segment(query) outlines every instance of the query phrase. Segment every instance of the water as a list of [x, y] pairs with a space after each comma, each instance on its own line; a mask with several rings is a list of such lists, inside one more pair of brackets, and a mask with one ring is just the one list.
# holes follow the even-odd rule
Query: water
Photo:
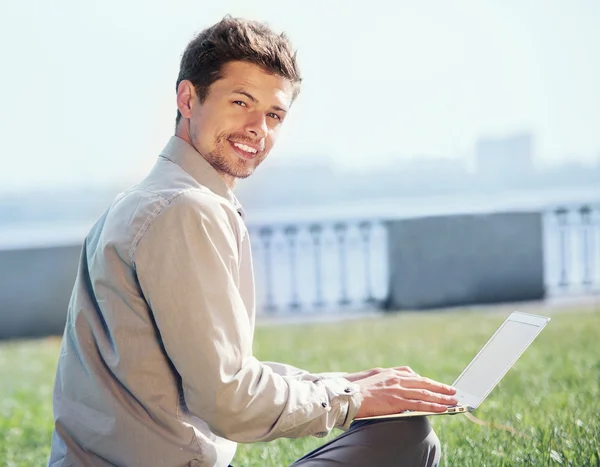
[[509, 193], [495, 193], [471, 195], [409, 197], [367, 200], [331, 205], [325, 200], [322, 205], [289, 207], [278, 209], [255, 209], [248, 212], [248, 223], [293, 223], [309, 221], [325, 221], [370, 218], [386, 218], [390, 219], [436, 215], [445, 215], [475, 213], [485, 213], [520, 210], [550, 210], [560, 206], [578, 207], [583, 204], [600, 204], [600, 183], [598, 188], [531, 190], [533, 191], [517, 191]]

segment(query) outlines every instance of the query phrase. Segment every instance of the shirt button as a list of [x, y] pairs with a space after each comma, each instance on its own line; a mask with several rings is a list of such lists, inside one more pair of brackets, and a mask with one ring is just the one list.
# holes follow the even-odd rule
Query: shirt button
[[344, 389], [344, 392], [348, 394], [352, 392], [351, 388], [348, 388], [348, 387]]
[[323, 408], [326, 408], [327, 407], [327, 403], [326, 402], [322, 402], [321, 404]]

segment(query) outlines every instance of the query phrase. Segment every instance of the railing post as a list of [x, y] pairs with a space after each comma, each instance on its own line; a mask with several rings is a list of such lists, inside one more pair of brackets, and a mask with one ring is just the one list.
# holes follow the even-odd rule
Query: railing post
[[581, 218], [582, 228], [582, 244], [583, 264], [584, 270], [582, 283], [585, 288], [590, 288], [592, 285], [592, 276], [591, 265], [593, 254], [591, 242], [591, 210], [590, 206], [584, 205], [579, 210]]
[[347, 273], [346, 250], [345, 243], [346, 245], [346, 232], [348, 227], [346, 223], [340, 222], [335, 224], [334, 225], [334, 231], [336, 234], [338, 244], [339, 254], [340, 276], [340, 297], [338, 304], [342, 306], [345, 306], [351, 303], [348, 297], [347, 286]]
[[259, 229], [259, 237], [260, 237], [264, 252], [265, 272], [266, 299], [265, 310], [271, 313], [276, 310], [273, 294], [272, 271], [271, 242], [273, 234], [273, 229], [267, 225]]
[[315, 308], [322, 308], [325, 304], [323, 296], [321, 265], [321, 237], [323, 229], [322, 225], [318, 224], [312, 224], [309, 228], [313, 243], [315, 274], [315, 284], [316, 298], [314, 304]]
[[359, 224], [363, 245], [363, 252], [365, 268], [365, 281], [366, 295], [364, 300], [366, 304], [372, 304], [376, 301], [373, 293], [373, 289], [371, 273], [370, 245], [372, 226], [371, 221], [364, 221]]
[[300, 308], [300, 305], [297, 288], [297, 276], [296, 253], [296, 236], [298, 232], [298, 227], [294, 225], [285, 226], [284, 233], [288, 240], [288, 247], [290, 263], [290, 280], [291, 300], [289, 305], [290, 309], [295, 310]]
[[568, 248], [567, 225], [568, 224], [567, 219], [568, 212], [566, 208], [561, 207], [555, 210], [555, 213], [557, 217], [559, 228], [559, 232], [560, 240], [559, 238], [560, 258], [560, 274], [559, 287], [565, 288], [569, 285], [568, 282], [567, 263], [568, 259]]

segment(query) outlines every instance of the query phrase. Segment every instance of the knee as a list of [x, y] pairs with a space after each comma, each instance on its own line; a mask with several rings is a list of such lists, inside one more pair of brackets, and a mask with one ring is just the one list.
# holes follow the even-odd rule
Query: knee
[[437, 435], [430, 425], [429, 420], [425, 417], [418, 417], [418, 418], [399, 420], [390, 426], [390, 436], [393, 432], [394, 441], [388, 442], [387, 462], [383, 464], [396, 467], [435, 467], [440, 463], [441, 455], [441, 446], [440, 441]]
[[431, 467], [438, 466], [441, 458], [441, 446], [439, 438], [431, 426], [427, 417], [420, 417], [407, 420], [408, 425], [402, 427], [403, 434], [408, 442], [404, 446], [403, 452], [398, 452], [398, 466], [423, 467]]
[[438, 465], [440, 461], [442, 452], [441, 451], [441, 444], [439, 439], [437, 435], [432, 428], [430, 432], [427, 436], [422, 443], [421, 447], [416, 449], [421, 453], [421, 462], [414, 465], [420, 465], [429, 467]]
[[307, 456], [294, 465], [310, 466], [341, 465], [352, 467], [376, 466], [381, 467], [437, 467], [441, 458], [440, 442], [436, 434], [431, 427], [426, 417], [355, 422], [347, 432]]

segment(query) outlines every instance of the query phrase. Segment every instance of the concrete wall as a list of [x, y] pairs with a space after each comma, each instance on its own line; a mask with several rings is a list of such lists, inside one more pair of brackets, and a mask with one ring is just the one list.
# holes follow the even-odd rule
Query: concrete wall
[[7, 250], [0, 250], [0, 339], [62, 334], [64, 327], [68, 303], [74, 283], [81, 249], [79, 245]]
[[543, 298], [545, 294], [544, 279], [544, 260], [542, 240], [542, 218], [540, 213], [530, 212], [444, 216], [393, 221], [389, 225], [389, 262], [390, 274], [389, 295], [386, 305], [387, 309], [421, 309], [450, 306], [532, 300]]

